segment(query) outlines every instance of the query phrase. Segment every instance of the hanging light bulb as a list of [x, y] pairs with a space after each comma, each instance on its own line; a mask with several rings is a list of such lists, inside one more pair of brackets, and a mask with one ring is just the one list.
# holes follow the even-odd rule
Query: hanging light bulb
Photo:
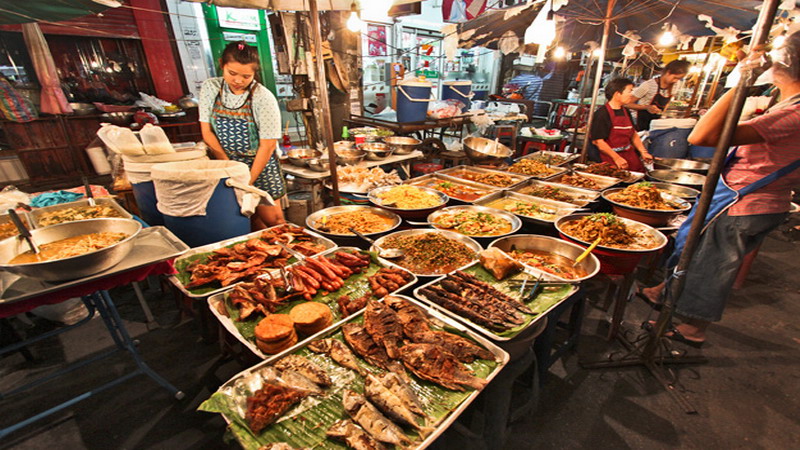
[[596, 48], [592, 53], [595, 58], [598, 58], [603, 55], [603, 53], [602, 48]]
[[660, 37], [658, 42], [660, 46], [666, 47], [670, 46], [675, 43], [675, 36], [670, 29], [669, 25], [665, 25], [664, 32]]
[[553, 54], [552, 53], [553, 58], [560, 59], [564, 58], [566, 55], [566, 51], [563, 46], [559, 46], [554, 49]]
[[347, 21], [347, 27], [350, 31], [355, 32], [359, 32], [362, 26], [362, 22], [358, 15], [358, 12], [354, 1], [351, 5], [351, 14]]

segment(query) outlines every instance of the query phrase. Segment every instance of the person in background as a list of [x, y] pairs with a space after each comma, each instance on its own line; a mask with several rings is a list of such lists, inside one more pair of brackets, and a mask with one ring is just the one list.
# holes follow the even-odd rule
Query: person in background
[[640, 172], [645, 172], [642, 160], [649, 163], [654, 159], [646, 150], [634, 127], [630, 113], [624, 106], [631, 98], [633, 83], [629, 78], [618, 78], [610, 81], [605, 88], [605, 95], [608, 101], [605, 105], [598, 108], [594, 113], [590, 136], [591, 141], [599, 151], [601, 161], [622, 169]]
[[[780, 102], [769, 109], [765, 114], [738, 124], [734, 133], [730, 151], [712, 200], [710, 212], [714, 219], [709, 222], [701, 235], [697, 249], [687, 271], [685, 288], [675, 304], [675, 313], [684, 320], [667, 333], [667, 337], [699, 348], [705, 341], [707, 329], [711, 323], [720, 320], [745, 255], [755, 250], [767, 235], [786, 220], [791, 207], [792, 189], [800, 184], [800, 125], [800, 32], [789, 35], [783, 47], [771, 53], [773, 62], [770, 75], [776, 88], [780, 91]], [[688, 139], [693, 145], [716, 146], [735, 91], [734, 88], [723, 95], [697, 123]], [[756, 52], [741, 65], [749, 67], [751, 79], [757, 79], [764, 66], [760, 64], [764, 52]], [[658, 303], [667, 282], [642, 291], [649, 301]], [[667, 266], [674, 266], [681, 254], [677, 250], [670, 258]], [[677, 235], [677, 243], [685, 230], [683, 226]], [[731, 190], [739, 192], [733, 197]]]
[[250, 169], [250, 184], [269, 193], [275, 201], [275, 206], [259, 205], [253, 218], [254, 230], [285, 222], [279, 199], [286, 195], [286, 185], [276, 152], [278, 140], [282, 138], [280, 112], [276, 98], [267, 88], [254, 79], [259, 69], [259, 59], [257, 49], [241, 41], [227, 44], [219, 60], [223, 76], [205, 80], [201, 88], [199, 103], [199, 118], [203, 138], [215, 159], [244, 162]]
[[631, 102], [624, 104], [628, 108], [637, 111], [637, 130], [642, 131], [649, 130], [651, 121], [660, 117], [676, 91], [678, 82], [686, 77], [692, 64], [688, 60], [674, 60], [667, 64], [661, 74], [641, 84], [633, 90]]

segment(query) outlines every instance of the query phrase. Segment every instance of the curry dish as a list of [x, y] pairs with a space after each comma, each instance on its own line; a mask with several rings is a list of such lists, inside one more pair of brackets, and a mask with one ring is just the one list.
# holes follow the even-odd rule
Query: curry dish
[[91, 206], [87, 205], [60, 209], [42, 214], [38, 219], [39, 226], [47, 226], [67, 222], [99, 218], [118, 218], [122, 216], [116, 209], [108, 205], [103, 205]]
[[614, 193], [608, 194], [608, 198], [618, 203], [637, 208], [652, 210], [664, 210], [668, 211], [682, 209], [681, 205], [672, 201], [667, 200], [662, 197], [662, 191], [657, 188], [649, 182], [644, 182], [629, 186], [622, 190]]
[[25, 264], [49, 261], [68, 258], [78, 256], [96, 251], [113, 245], [125, 239], [129, 236], [125, 233], [103, 232], [76, 236], [61, 240], [41, 245], [39, 247], [40, 253], [34, 254], [31, 250], [18, 255], [11, 260], [8, 264]]
[[336, 234], [345, 234], [352, 235], [351, 228], [365, 234], [382, 232], [390, 229], [394, 224], [394, 219], [368, 211], [351, 211], [322, 217], [315, 225], [317, 229]]
[[439, 228], [445, 228], [469, 236], [497, 236], [506, 234], [511, 232], [512, 224], [506, 219], [490, 213], [471, 211], [454, 211], [439, 215], [435, 220], [434, 225]]
[[514, 249], [507, 253], [518, 261], [535, 268], [562, 278], [571, 280], [586, 276], [587, 274], [581, 267], [573, 267], [574, 260], [548, 252], [531, 250], [522, 250]]
[[447, 273], [464, 266], [476, 259], [476, 253], [464, 243], [444, 236], [440, 233], [431, 232], [417, 235], [400, 235], [387, 237], [381, 245], [384, 249], [395, 248], [402, 249], [405, 253], [401, 258], [393, 260], [396, 264], [417, 274], [428, 275], [439, 275]]
[[585, 242], [593, 242], [600, 238], [599, 245], [614, 248], [636, 250], [655, 248], [658, 244], [654, 239], [643, 232], [634, 230], [630, 228], [614, 214], [606, 213], [600, 213], [582, 217], [584, 218], [568, 221], [561, 225], [562, 232], [573, 238]]
[[405, 185], [395, 186], [385, 191], [376, 194], [382, 205], [402, 209], [422, 209], [436, 207], [443, 203], [440, 197], [430, 192], [415, 186]]

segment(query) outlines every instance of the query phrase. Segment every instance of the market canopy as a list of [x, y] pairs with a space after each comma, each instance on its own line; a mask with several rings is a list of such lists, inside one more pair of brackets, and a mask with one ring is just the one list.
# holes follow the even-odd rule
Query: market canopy
[[0, 24], [18, 24], [34, 22], [59, 22], [91, 14], [95, 14], [105, 10], [109, 7], [93, 0], [0, 0]]

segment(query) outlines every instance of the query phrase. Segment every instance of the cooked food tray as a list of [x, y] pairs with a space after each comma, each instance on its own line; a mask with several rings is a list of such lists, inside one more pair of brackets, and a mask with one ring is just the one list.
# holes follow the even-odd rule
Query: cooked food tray
[[[369, 423], [370, 419], [390, 424], [380, 437], [406, 441], [395, 448], [424, 449], [445, 431], [479, 394], [482, 387], [457, 391], [422, 379], [405, 368], [390, 371], [366, 361], [347, 343], [344, 330], [359, 329], [368, 319], [363, 311], [319, 333], [311, 340], [301, 343], [234, 376], [197, 409], [203, 411], [220, 413], [229, 425], [232, 433], [244, 449], [253, 450], [275, 443], [284, 443], [293, 448], [347, 448], [342, 441], [325, 435], [344, 419], [355, 425], [348, 425], [350, 434], [365, 433], [370, 441], [379, 432], [373, 424], [372, 435], [364, 431], [359, 422]], [[490, 341], [453, 319], [443, 315], [406, 296], [392, 296], [390, 305], [402, 304], [417, 312], [434, 333], [446, 332], [477, 347], [486, 358], [458, 364], [474, 375], [475, 383], [484, 386], [508, 363], [509, 355]], [[317, 392], [289, 406], [279, 409], [280, 405], [267, 401], [267, 407], [279, 413], [278, 418], [257, 433], [250, 429], [251, 422], [247, 416], [248, 400], [265, 380], [280, 377], [279, 383], [289, 384], [284, 380], [294, 377], [294, 369], [309, 361], [315, 372], [306, 372], [318, 381], [329, 382], [329, 387], [309, 386]], [[386, 408], [399, 412], [405, 417], [411, 416], [420, 429], [402, 423], [397, 417], [387, 419]], [[360, 399], [354, 411], [364, 414], [360, 420], [352, 418], [343, 404], [345, 399]], [[339, 351], [336, 360], [319, 350], [322, 343]], [[381, 398], [398, 399], [393, 403], [381, 402]], [[385, 298], [378, 306], [389, 307]], [[398, 360], [390, 361], [403, 367]], [[391, 386], [383, 380], [395, 382]], [[386, 448], [394, 447], [385, 442]]]
[[[510, 189], [522, 183], [531, 177], [526, 175], [483, 168], [479, 167], [461, 165], [439, 171], [437, 173], [484, 185], [491, 188]], [[492, 184], [489, 180], [483, 181], [478, 181], [482, 177], [491, 177], [493, 176], [508, 179], [509, 183]]]
[[577, 153], [557, 152], [540, 150], [523, 156], [517, 159], [531, 159], [539, 161], [552, 166], [562, 166], [571, 162], [579, 158], [581, 154]]
[[406, 184], [431, 188], [442, 183], [449, 183], [454, 188], [465, 188], [470, 191], [474, 191], [474, 195], [467, 196], [461, 196], [458, 194], [445, 192], [454, 202], [464, 204], [471, 204], [477, 202], [490, 195], [501, 190], [500, 188], [490, 186], [477, 183], [443, 174], [435, 173], [413, 178], [405, 181]]
[[[192, 298], [205, 298], [225, 291], [235, 286], [238, 282], [222, 287], [219, 281], [194, 288], [185, 287], [190, 283], [191, 272], [186, 268], [191, 264], [197, 262], [205, 262], [211, 254], [220, 249], [233, 247], [234, 245], [258, 238], [265, 232], [277, 229], [285, 225], [278, 225], [266, 229], [199, 247], [193, 248], [187, 252], [180, 258], [175, 261], [176, 275], [170, 277], [170, 281], [186, 295]], [[336, 243], [310, 230], [303, 228], [303, 233], [311, 237], [311, 241], [324, 247], [323, 252], [337, 247]], [[297, 259], [291, 256], [288, 260], [288, 264], [294, 263]], [[271, 271], [278, 271], [277, 267]]]
[[[510, 325], [505, 331], [498, 328], [491, 329], [486, 325], [477, 323], [476, 319], [466, 317], [465, 313], [460, 313], [441, 305], [429, 297], [429, 287], [442, 287], [443, 280], [453, 280], [453, 274], [460, 271], [455, 271], [416, 288], [413, 295], [425, 304], [450, 316], [466, 323], [471, 327], [486, 336], [497, 341], [509, 341], [527, 329], [546, 316], [548, 312], [577, 291], [577, 286], [570, 284], [548, 284], [544, 287], [537, 288], [537, 294], [531, 298], [532, 289], [536, 285], [537, 277], [531, 274], [523, 272], [500, 281], [496, 280], [480, 263], [478, 262], [464, 268], [463, 272], [476, 278], [482, 282], [487, 283], [515, 301], [521, 301], [529, 309], [530, 313], [517, 310], [513, 312], [523, 320], [518, 325]], [[479, 310], [479, 314], [484, 314], [488, 309], [484, 307]], [[529, 280], [522, 286], [518, 280]]]
[[563, 184], [556, 183], [549, 181], [530, 179], [510, 190], [518, 193], [552, 201], [560, 201], [567, 202], [566, 200], [559, 200], [546, 198], [530, 193], [525, 192], [526, 190], [539, 187], [547, 187], [554, 188], [571, 198], [568, 202], [577, 206], [583, 207], [598, 199], [600, 195], [597, 191], [583, 189]]
[[[59, 211], [71, 208], [84, 207], [89, 206], [89, 199], [83, 199], [77, 201], [39, 208], [35, 208], [29, 213], [33, 223], [33, 228], [42, 228], [43, 226], [38, 224], [42, 216], [55, 211]], [[118, 213], [121, 218], [131, 219], [133, 216], [111, 197], [98, 197], [94, 199], [98, 206], [108, 206], [112, 208]]]
[[521, 158], [514, 161], [514, 163], [506, 169], [508, 173], [513, 173], [542, 180], [548, 180], [558, 176], [567, 172], [568, 169], [560, 166], [548, 165], [543, 163], [540, 165], [545, 166], [546, 173], [527, 174], [516, 171], [511, 170], [513, 166], [521, 161], [531, 165], [532, 161], [528, 158]]
[[[336, 290], [327, 293], [322, 290], [312, 297], [311, 301], [323, 303], [330, 308], [334, 324], [345, 318], [338, 302], [341, 297], [346, 296], [353, 301], [371, 293], [369, 278], [382, 268], [389, 268], [398, 269], [408, 274], [408, 280], [397, 288], [389, 291], [389, 294], [403, 291], [417, 283], [417, 278], [410, 272], [389, 262], [380, 260], [373, 255], [353, 247], [340, 247], [328, 251], [318, 256], [332, 258], [336, 252], [358, 253], [371, 256], [370, 264], [359, 274], [355, 274], [344, 280], [344, 286]], [[253, 313], [251, 318], [239, 322], [240, 312], [232, 303], [231, 298], [232, 290], [225, 292], [216, 294], [209, 298], [209, 307], [214, 315], [227, 330], [255, 354], [262, 358], [270, 356], [256, 346], [255, 327], [265, 316], [257, 312]], [[308, 298], [298, 297], [278, 306], [274, 312], [278, 314], [287, 314], [294, 306], [308, 301]], [[289, 268], [304, 265], [304, 262], [298, 262], [287, 267]], [[285, 296], [285, 291], [276, 289], [278, 295]], [[363, 308], [362, 306], [351, 312], [351, 314]], [[302, 340], [303, 336], [298, 336], [298, 340]]]
[[[511, 191], [504, 191], [492, 195], [476, 203], [476, 205], [489, 207], [514, 213], [524, 221], [529, 223], [547, 225], [551, 225], [559, 218], [574, 213], [579, 207], [571, 203], [559, 202], [526, 195]], [[524, 214], [499, 207], [496, 203], [506, 201], [517, 201], [528, 204], [533, 204], [540, 208], [542, 212], [549, 216], [535, 216]]]
[[[599, 187], [596, 189], [592, 189], [581, 187], [581, 189], [587, 189], [598, 192], [616, 185], [622, 181], [620, 179], [587, 173], [579, 171], [574, 171], [575, 174], [585, 177], [595, 182]], [[566, 184], [561, 181], [566, 174], [566, 172], [548, 179], [548, 181], [561, 184]], [[567, 184], [568, 186], [573, 186], [568, 184]]]
[[[0, 240], [13, 236], [15, 236], [19, 234], [17, 227], [12, 222], [9, 214], [0, 214]], [[33, 222], [30, 215], [31, 214], [26, 211], [17, 211], [18, 215], [26, 226], [30, 228], [35, 228], [31, 225]]]
[[120, 263], [109, 269], [89, 277], [65, 282], [50, 283], [41, 280], [12, 274], [8, 272], [0, 272], [0, 303], [12, 303], [98, 280], [112, 275], [175, 258], [187, 251], [190, 248], [166, 228], [161, 226], [155, 226], [142, 229], [136, 237], [133, 249]]
[[[622, 182], [627, 184], [631, 184], [640, 181], [645, 177], [645, 173], [642, 172], [628, 171], [628, 177], [622, 177], [614, 176], [608, 178], [614, 178], [618, 179]], [[583, 173], [592, 173], [585, 171], [589, 166], [585, 164], [577, 163], [572, 165], [573, 168], [582, 172]], [[604, 176], [603, 174], [598, 176]], [[596, 173], [592, 175], [597, 175]]]

